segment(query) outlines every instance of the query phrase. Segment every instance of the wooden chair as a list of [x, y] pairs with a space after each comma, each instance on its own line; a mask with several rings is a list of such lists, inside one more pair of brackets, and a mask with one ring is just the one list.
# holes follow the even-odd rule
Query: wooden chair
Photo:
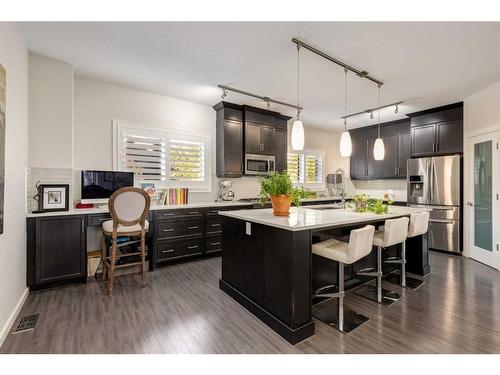
[[[115, 273], [115, 269], [129, 267], [139, 266], [142, 279], [141, 287], [145, 287], [145, 241], [146, 235], [149, 229], [149, 223], [146, 219], [150, 206], [150, 198], [144, 190], [134, 187], [127, 187], [117, 190], [110, 198], [108, 204], [110, 214], [112, 219], [107, 221], [102, 224], [102, 249], [103, 271], [102, 276], [103, 280], [109, 277], [107, 291], [110, 296], [112, 292]], [[136, 252], [124, 254], [117, 254], [118, 247], [132, 244], [140, 242], [140, 252]], [[117, 260], [124, 257], [137, 256], [141, 257], [141, 262], [133, 262], [116, 265]], [[139, 239], [126, 242], [122, 244], [117, 244], [117, 239], [124, 236], [133, 237], [139, 237]], [[111, 238], [111, 254], [108, 254], [109, 247], [106, 240]]]

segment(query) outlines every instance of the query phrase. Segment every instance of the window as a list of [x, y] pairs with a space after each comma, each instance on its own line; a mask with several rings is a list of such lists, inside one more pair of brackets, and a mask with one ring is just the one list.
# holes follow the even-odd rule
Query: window
[[115, 166], [118, 170], [130, 171], [134, 172], [136, 179], [145, 182], [153, 182], [159, 187], [178, 187], [189, 188], [195, 191], [210, 191], [211, 187], [209, 151], [209, 137], [188, 134], [170, 130], [154, 129], [145, 127], [131, 126], [115, 122], [116, 155]]
[[288, 165], [288, 172], [294, 184], [303, 186], [313, 190], [323, 190], [325, 186], [323, 175], [324, 166], [323, 168], [324, 152], [310, 151], [306, 151], [292, 153], [288, 153], [287, 159]]

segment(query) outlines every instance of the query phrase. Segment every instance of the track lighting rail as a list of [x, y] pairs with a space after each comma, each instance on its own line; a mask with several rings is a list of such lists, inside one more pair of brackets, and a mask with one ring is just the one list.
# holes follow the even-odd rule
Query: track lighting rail
[[361, 78], [365, 78], [379, 85], [383, 85], [383, 82], [371, 76], [370, 76], [368, 72], [357, 69], [343, 62], [308, 44], [296, 38], [292, 38], [292, 42], [307, 49], [312, 52], [328, 60], [349, 70], [353, 72]]
[[297, 111], [302, 111], [303, 109], [302, 107], [273, 99], [269, 97], [259, 95], [245, 91], [235, 88], [224, 85], [218, 84], [217, 86], [223, 90], [222, 99], [224, 99], [227, 94], [227, 91], [230, 91], [238, 93], [244, 95], [260, 99], [267, 103], [267, 104], [269, 108], [269, 103], [273, 103], [293, 108], [299, 110]]
[[404, 102], [402, 101], [398, 101], [400, 102], [397, 102], [381, 106], [374, 108], [367, 109], [363, 111], [343, 116], [340, 118], [345, 119], [352, 117], [367, 113], [370, 114], [371, 114], [376, 111], [379, 110], [389, 107], [394, 106], [396, 107], [395, 112], [397, 114], [398, 106]]

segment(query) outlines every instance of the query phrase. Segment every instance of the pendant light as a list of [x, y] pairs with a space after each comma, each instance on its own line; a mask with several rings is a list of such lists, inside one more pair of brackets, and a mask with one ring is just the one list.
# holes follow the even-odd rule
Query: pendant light
[[[373, 151], [374, 159], [379, 161], [384, 159], [385, 155], [385, 148], [383, 140], [380, 136], [380, 112], [381, 110], [379, 108], [378, 113], [378, 136], [375, 142]], [[378, 88], [378, 105], [380, 108], [380, 90], [381, 86], [379, 83]]]
[[[347, 119], [348, 118], [344, 117], [344, 132], [341, 133], [340, 144], [340, 152], [342, 157], [350, 157], [352, 153], [352, 143], [351, 139], [350, 134], [347, 130]], [[344, 92], [345, 96], [344, 105], [344, 116], [347, 116], [347, 75], [349, 69], [345, 68], [345, 88]]]
[[299, 80], [300, 68], [299, 64], [300, 58], [300, 46], [301, 45], [297, 44], [297, 117], [292, 126], [291, 141], [292, 150], [297, 151], [303, 150], [305, 141], [304, 132], [304, 128], [301, 120], [300, 119], [299, 93]]

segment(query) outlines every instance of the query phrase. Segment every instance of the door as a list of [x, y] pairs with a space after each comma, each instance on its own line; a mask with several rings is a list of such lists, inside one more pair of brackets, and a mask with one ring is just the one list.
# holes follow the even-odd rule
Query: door
[[380, 177], [381, 169], [381, 162], [376, 160], [375, 159], [373, 153], [374, 146], [376, 138], [372, 137], [367, 139], [367, 169], [366, 176], [369, 178], [378, 178]]
[[498, 131], [493, 132], [469, 138], [468, 147], [468, 152], [470, 156], [468, 164], [469, 180], [469, 185], [467, 201], [470, 257], [480, 262], [500, 270], [500, 254], [498, 246], [498, 236], [497, 231], [498, 219], [498, 152], [497, 148], [498, 140]]
[[460, 118], [460, 120], [456, 120], [437, 123], [436, 126], [436, 154], [441, 155], [457, 153], [463, 153], [463, 122]]
[[398, 177], [407, 177], [407, 160], [411, 159], [411, 140], [410, 133], [399, 133], [398, 156]]
[[243, 152], [242, 137], [242, 121], [224, 120], [224, 170], [224, 176], [241, 176], [243, 173], [243, 157], [242, 150]]
[[435, 153], [435, 124], [428, 124], [430, 125], [419, 126], [411, 128], [411, 152], [413, 157], [416, 157], [432, 155]]
[[352, 139], [352, 154], [350, 158], [351, 179], [361, 179], [366, 178], [366, 168], [367, 146], [367, 139]]
[[254, 124], [247, 122], [245, 125], [245, 153], [250, 154], [259, 154], [261, 151], [261, 147], [259, 139], [259, 131], [260, 125]]
[[399, 134], [398, 133], [386, 136], [385, 135], [383, 139], [385, 148], [385, 155], [384, 160], [381, 161], [381, 178], [395, 178], [398, 174], [398, 144]]
[[287, 129], [276, 129], [275, 134], [276, 145], [275, 146], [275, 164], [276, 162], [275, 169], [277, 171], [287, 171]]
[[457, 156], [451, 156], [435, 157], [431, 158], [430, 192], [431, 204], [435, 205], [450, 206], [460, 206], [460, 200], [461, 169], [460, 167], [461, 157], [456, 155]]
[[259, 140], [260, 138], [261, 149], [260, 153], [267, 155], [275, 155], [275, 128], [270, 126], [261, 125], [260, 128]]
[[36, 284], [40, 284], [82, 277], [86, 276], [86, 237], [83, 217], [77, 216], [70, 217], [65, 216], [63, 217], [52, 217], [38, 218], [36, 222], [35, 281]]

